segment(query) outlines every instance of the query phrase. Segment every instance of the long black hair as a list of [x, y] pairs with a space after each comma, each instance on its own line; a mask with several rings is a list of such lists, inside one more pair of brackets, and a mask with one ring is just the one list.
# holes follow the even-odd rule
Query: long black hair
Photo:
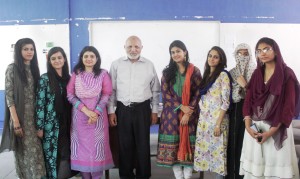
[[14, 47], [14, 63], [17, 68], [20, 75], [19, 76], [21, 80], [24, 84], [26, 84], [28, 83], [26, 74], [24, 61], [25, 61], [24, 57], [22, 55], [22, 50], [24, 46], [29, 44], [33, 45], [34, 51], [33, 59], [30, 62], [30, 67], [34, 82], [36, 86], [38, 80], [40, 76], [40, 72], [39, 70], [37, 57], [37, 53], [34, 41], [32, 39], [28, 38], [22, 38], [17, 41]]
[[[204, 71], [203, 78], [200, 84], [200, 89], [203, 89], [216, 80], [221, 72], [227, 67], [227, 59], [225, 53], [222, 48], [221, 48], [217, 46], [213, 46], [209, 51], [207, 55], [207, 59], [205, 65]], [[220, 59], [219, 63], [213, 73], [210, 76], [210, 67], [208, 64], [208, 59], [209, 53], [213, 50], [215, 50], [218, 54]]]
[[59, 52], [61, 53], [64, 59], [64, 64], [62, 68], [62, 77], [60, 77], [66, 81], [68, 81], [70, 77], [69, 72], [69, 67], [67, 57], [64, 51], [61, 47], [54, 47], [50, 49], [47, 56], [47, 72], [49, 80], [50, 88], [51, 92], [55, 93], [57, 90], [60, 91], [60, 89], [56, 89], [59, 87], [57, 77], [58, 79], [58, 75], [56, 71], [51, 64], [51, 56], [56, 53]]
[[175, 84], [176, 80], [176, 73], [178, 70], [178, 68], [176, 62], [172, 59], [171, 50], [174, 46], [175, 47], [179, 48], [185, 52], [186, 52], [186, 61], [184, 63], [185, 69], [184, 74], [186, 73], [188, 65], [189, 65], [189, 54], [185, 45], [182, 41], [178, 40], [175, 40], [170, 44], [169, 49], [170, 58], [169, 65], [165, 67], [165, 69], [163, 71], [163, 75], [165, 76], [167, 84], [168, 83]]
[[101, 60], [100, 55], [98, 51], [95, 47], [91, 46], [85, 46], [80, 53], [79, 57], [78, 62], [75, 66], [73, 70], [76, 73], [74, 74], [79, 74], [81, 72], [85, 71], [85, 67], [83, 63], [83, 56], [85, 52], [90, 51], [88, 52], [93, 52], [95, 55], [97, 60], [96, 63], [93, 68], [94, 77], [96, 77], [100, 74], [101, 70], [100, 65], [101, 67]]

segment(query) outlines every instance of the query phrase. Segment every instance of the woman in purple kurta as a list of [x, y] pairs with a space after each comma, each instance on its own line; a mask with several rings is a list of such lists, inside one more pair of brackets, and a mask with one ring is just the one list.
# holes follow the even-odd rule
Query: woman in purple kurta
[[[157, 157], [157, 166], [172, 168], [176, 178], [189, 178], [192, 176], [193, 164], [193, 157], [195, 146], [196, 131], [199, 115], [199, 107], [200, 93], [199, 86], [202, 79], [200, 71], [197, 67], [193, 67], [193, 72], [189, 78], [187, 74], [188, 66], [190, 66], [188, 52], [184, 43], [178, 40], [173, 41], [169, 46], [170, 60], [169, 65], [164, 69], [161, 81], [161, 88], [163, 104], [163, 109], [159, 129], [159, 133]], [[189, 138], [189, 143], [191, 152], [189, 158], [187, 154], [186, 160], [181, 160], [178, 156], [178, 152], [180, 149], [180, 138], [182, 137], [180, 133], [180, 127], [185, 125], [188, 125], [188, 136], [184, 136]], [[188, 105], [183, 105], [182, 97], [185, 80], [190, 80], [190, 99]], [[180, 116], [180, 111], [187, 111], [183, 108], [191, 108], [187, 124], [182, 124], [182, 119]]]
[[108, 122], [106, 104], [112, 92], [112, 86], [110, 78], [106, 70], [100, 69], [101, 60], [97, 49], [91, 46], [87, 46], [81, 51], [78, 63], [74, 68], [74, 71], [67, 87], [68, 100], [73, 104], [72, 116], [71, 137], [71, 168], [74, 170], [80, 171], [83, 178], [101, 178], [103, 170], [109, 169], [113, 167], [113, 162], [109, 142]]

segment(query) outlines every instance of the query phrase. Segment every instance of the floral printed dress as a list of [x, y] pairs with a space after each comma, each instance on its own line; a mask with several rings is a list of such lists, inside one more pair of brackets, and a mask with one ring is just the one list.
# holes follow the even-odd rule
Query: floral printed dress
[[204, 96], [202, 95], [199, 103], [200, 105], [200, 114], [199, 121], [197, 127], [195, 150], [194, 165], [194, 169], [197, 171], [209, 171], [217, 173], [224, 176], [227, 174], [226, 165], [226, 155], [228, 139], [228, 129], [229, 123], [228, 114], [225, 115], [221, 125], [221, 135], [217, 137], [214, 136], [214, 129], [218, 118], [220, 113], [220, 109], [227, 110], [230, 104], [230, 81], [228, 76], [226, 72], [221, 72], [219, 76], [211, 87]]

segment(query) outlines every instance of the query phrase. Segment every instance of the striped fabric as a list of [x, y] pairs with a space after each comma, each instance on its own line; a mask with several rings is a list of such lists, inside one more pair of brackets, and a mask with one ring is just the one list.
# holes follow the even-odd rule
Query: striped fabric
[[[109, 144], [108, 119], [106, 108], [106, 104], [111, 94], [112, 88], [110, 79], [107, 71], [103, 70], [99, 76], [95, 78], [93, 73], [84, 72], [77, 75], [73, 73], [67, 88], [69, 101], [73, 104], [71, 134], [71, 169], [84, 172], [97, 172], [108, 169], [113, 167], [113, 162]], [[84, 106], [98, 114], [98, 121], [94, 124], [88, 124], [89, 119], [80, 109]]]

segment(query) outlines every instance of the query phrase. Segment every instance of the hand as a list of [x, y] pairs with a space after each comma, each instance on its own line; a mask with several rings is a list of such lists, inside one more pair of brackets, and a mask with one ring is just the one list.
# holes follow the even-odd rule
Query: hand
[[43, 137], [43, 130], [38, 130], [37, 132], [37, 136], [42, 139]]
[[258, 135], [257, 131], [253, 130], [250, 126], [252, 125], [252, 120], [250, 116], [245, 116], [244, 119], [245, 124], [245, 128], [249, 134], [252, 138], [257, 139], [257, 135], [256, 137], [257, 133]]
[[85, 114], [90, 118], [98, 119], [96, 118], [98, 118], [98, 114], [93, 111], [89, 110], [88, 109], [86, 113]]
[[117, 117], [115, 113], [112, 113], [108, 115], [109, 117], [109, 122], [111, 127], [113, 127], [117, 125]]
[[93, 111], [88, 109], [88, 108], [84, 106], [81, 110], [87, 117], [92, 118], [97, 118], [98, 116], [98, 114], [97, 113]]
[[180, 125], [184, 126], [188, 124], [190, 116], [191, 115], [185, 114], [184, 114], [181, 119], [180, 121]]
[[263, 144], [267, 139], [268, 141], [268, 137], [269, 138], [273, 135], [269, 132], [271, 131], [265, 131], [267, 132], [259, 133], [257, 134], [257, 138], [259, 138], [260, 136], [261, 140], [260, 143], [258, 140], [257, 142], [261, 144]]
[[189, 114], [190, 116], [193, 112], [193, 110], [194, 108], [190, 106], [186, 106], [182, 105], [180, 108], [182, 112], [183, 111], [184, 114]]
[[238, 77], [237, 78], [236, 80], [239, 85], [244, 88], [246, 87], [247, 83], [244, 77], [242, 75]]
[[248, 127], [246, 127], [247, 132], [251, 135], [250, 136], [257, 140], [258, 134], [258, 132], [254, 131], [252, 128]]
[[93, 124], [97, 122], [98, 116], [98, 114], [96, 118], [92, 117], [89, 118], [88, 123], [89, 124]]
[[151, 113], [151, 125], [152, 125], [156, 124], [158, 120], [158, 116], [157, 113]]
[[14, 130], [15, 135], [19, 137], [23, 137], [24, 135], [22, 128], [20, 126], [16, 126], [15, 125]]
[[23, 137], [23, 132], [22, 127], [21, 127], [18, 119], [14, 120], [13, 121], [14, 131], [15, 135], [19, 137]]
[[220, 125], [215, 125], [214, 132], [214, 136], [218, 137], [219, 136], [221, 135], [221, 130]]

